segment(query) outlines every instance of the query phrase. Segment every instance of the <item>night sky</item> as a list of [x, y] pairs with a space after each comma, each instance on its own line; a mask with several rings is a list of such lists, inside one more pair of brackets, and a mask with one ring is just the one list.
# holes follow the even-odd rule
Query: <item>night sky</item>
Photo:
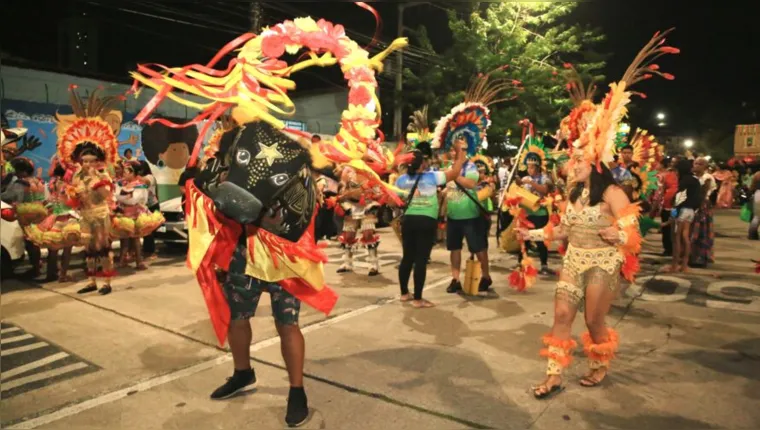
[[[719, 129], [732, 134], [735, 123], [760, 123], [760, 61], [756, 58], [760, 45], [760, 29], [757, 25], [760, 7], [731, 2], [712, 2], [700, 7], [697, 2], [602, 1], [581, 3], [575, 13], [577, 21], [601, 28], [608, 38], [599, 50], [611, 54], [605, 74], [609, 80], [618, 79], [638, 51], [656, 31], [677, 27], [667, 43], [682, 49], [681, 55], [667, 57], [659, 62], [664, 70], [677, 76], [675, 81], [654, 80], [641, 83], [637, 89], [648, 94], [649, 99], [636, 102], [634, 123], [656, 129], [653, 119], [656, 111], [667, 114], [667, 134], [696, 135], [710, 129]], [[59, 64], [58, 24], [63, 17], [85, 13], [99, 24], [99, 69], [77, 74], [128, 82], [127, 74], [139, 62], [154, 62], [173, 66], [207, 62], [218, 49], [248, 28], [248, 1], [159, 1], [4, 0], [2, 8], [4, 21], [1, 27], [0, 48], [5, 55], [26, 60], [38, 67], [63, 71]], [[298, 16], [309, 15], [344, 24], [355, 39], [365, 46], [374, 32], [375, 22], [371, 14], [350, 2], [265, 2], [265, 23], [269, 24]], [[455, 2], [435, 2], [410, 9], [405, 15], [406, 25], [412, 28], [424, 25], [440, 52], [452, 41], [446, 22], [445, 8], [464, 9]], [[342, 87], [341, 75], [336, 69], [304, 72], [296, 79], [300, 90]], [[395, 2], [372, 3], [383, 18], [382, 40], [389, 41], [395, 36], [397, 15]], [[404, 58], [412, 65], [424, 61], [414, 46]], [[393, 76], [382, 76], [380, 89], [393, 90]], [[184, 21], [178, 24], [146, 14]], [[17, 61], [3, 58], [4, 64], [17, 65]]]

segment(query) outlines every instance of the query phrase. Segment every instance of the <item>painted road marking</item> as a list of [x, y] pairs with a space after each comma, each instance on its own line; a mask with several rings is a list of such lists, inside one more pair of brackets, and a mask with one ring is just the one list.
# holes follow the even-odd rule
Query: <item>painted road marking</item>
[[47, 379], [49, 379], [75, 371], [81, 369], [83, 369], [89, 366], [87, 363], [79, 362], [62, 367], [37, 374], [17, 379], [7, 382], [3, 382], [3, 387], [2, 385], [3, 392], [11, 390], [18, 387]]
[[98, 367], [66, 351], [29, 333], [18, 327], [3, 323], [3, 330], [16, 329], [12, 332], [21, 334], [4, 340], [1, 353], [2, 359], [0, 363], [0, 397], [8, 398], [51, 385], [64, 380], [96, 371]]
[[33, 350], [49, 346], [49, 344], [45, 342], [38, 342], [36, 343], [27, 345], [19, 347], [16, 347], [12, 349], [3, 349], [0, 353], [0, 357], [4, 357]]
[[[5, 428], [12, 429], [33, 429], [97, 407], [101, 405], [114, 402], [134, 394], [183, 378], [199, 373], [225, 363], [232, 361], [232, 355], [228, 353], [219, 357], [181, 370], [144, 381], [135, 385], [75, 404], [41, 416], [24, 421]], [[370, 312], [383, 306], [398, 301], [398, 297], [387, 301], [382, 304], [372, 304], [303, 328], [302, 332], [306, 334]], [[280, 337], [276, 336], [253, 344], [249, 351], [254, 352], [280, 343]], [[424, 290], [431, 290], [449, 284], [449, 277], [447, 276], [432, 283]]]
[[61, 352], [35, 361], [16, 367], [11, 370], [5, 371], [0, 374], [0, 381], [5, 381], [26, 372], [46, 365], [70, 356], [66, 352]]
[[26, 335], [17, 336], [9, 338], [4, 338], [0, 340], [0, 345], [6, 345], [19, 342], [25, 340], [33, 338], [33, 336], [29, 334], [24, 334]]

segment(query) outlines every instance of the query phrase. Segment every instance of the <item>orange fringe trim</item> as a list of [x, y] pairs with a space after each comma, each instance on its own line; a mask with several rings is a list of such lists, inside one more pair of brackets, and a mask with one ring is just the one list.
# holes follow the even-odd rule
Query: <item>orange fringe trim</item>
[[617, 332], [611, 328], [607, 328], [608, 334], [608, 340], [602, 343], [596, 344], [591, 337], [590, 332], [586, 332], [582, 334], [582, 340], [584, 347], [584, 351], [589, 359], [598, 361], [607, 362], [615, 358], [619, 343], [619, 337]]
[[577, 347], [577, 343], [572, 339], [564, 340], [555, 338], [549, 334], [542, 336], [542, 339], [544, 345], [558, 348], [566, 352], [562, 355], [552, 352], [550, 352], [548, 348], [540, 350], [540, 356], [556, 361], [562, 368], [567, 368], [571, 364], [573, 359], [571, 351]]
[[544, 235], [544, 244], [548, 249], [551, 245], [553, 240], [554, 232], [554, 225], [551, 221], [544, 227], [543, 231]]

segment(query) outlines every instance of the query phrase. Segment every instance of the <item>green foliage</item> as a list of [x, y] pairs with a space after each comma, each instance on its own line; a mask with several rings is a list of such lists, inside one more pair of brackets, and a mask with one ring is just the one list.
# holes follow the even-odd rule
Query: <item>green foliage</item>
[[[479, 73], [485, 73], [504, 65], [509, 65], [508, 69], [493, 76], [519, 80], [525, 89], [516, 100], [495, 105], [491, 108], [493, 125], [489, 131], [489, 141], [497, 144], [504, 141], [505, 131], [510, 128], [519, 135], [518, 120], [528, 117], [536, 126], [537, 130], [556, 130], [561, 118], [567, 114], [571, 105], [566, 92], [563, 63], [570, 62], [587, 81], [605, 79], [597, 73], [605, 64], [605, 56], [594, 51], [593, 46], [604, 38], [599, 32], [569, 21], [576, 2], [495, 2], [482, 5], [474, 2], [472, 12], [463, 20], [453, 11], [449, 13], [449, 24], [454, 40], [453, 45], [442, 54], [443, 59], [439, 64], [431, 63], [415, 70], [405, 68], [405, 110], [410, 111], [426, 104], [430, 106], [431, 122], [444, 115], [454, 106], [463, 101], [464, 93], [471, 79]], [[424, 27], [412, 33], [412, 42], [428, 52], [435, 53]]]

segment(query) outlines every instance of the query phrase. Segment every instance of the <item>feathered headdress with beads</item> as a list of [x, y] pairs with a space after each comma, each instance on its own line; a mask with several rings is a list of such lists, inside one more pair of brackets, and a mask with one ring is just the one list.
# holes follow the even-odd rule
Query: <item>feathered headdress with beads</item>
[[453, 108], [449, 114], [439, 120], [435, 129], [432, 149], [448, 151], [452, 144], [460, 138], [464, 138], [467, 143], [467, 156], [474, 156], [485, 140], [487, 131], [491, 124], [489, 106], [502, 102], [515, 99], [517, 95], [507, 96], [502, 94], [511, 89], [520, 90], [522, 85], [520, 81], [505, 78], [492, 80], [491, 76], [496, 72], [505, 70], [508, 66], [503, 66], [484, 75], [480, 74], [472, 80], [465, 94], [464, 102]]
[[60, 116], [56, 115], [57, 127], [62, 127], [57, 144], [57, 159], [68, 168], [73, 166], [77, 160], [74, 159], [80, 146], [87, 144], [93, 144], [103, 152], [106, 165], [113, 165], [118, 159], [118, 141], [111, 126], [105, 120], [105, 116], [114, 111], [114, 107], [120, 102], [124, 100], [124, 96], [99, 97], [98, 90], [93, 91], [85, 102], [76, 91], [77, 86], [70, 86], [70, 101], [75, 118], [73, 122], [63, 121]]
[[662, 151], [654, 136], [649, 134], [646, 130], [638, 129], [633, 136], [630, 144], [633, 148], [633, 161], [639, 165], [630, 171], [637, 176], [641, 181], [641, 185], [638, 191], [639, 197], [646, 198], [657, 189], [656, 163], [660, 161], [662, 155]]
[[680, 52], [676, 47], [664, 46], [666, 36], [672, 29], [662, 33], [658, 32], [652, 38], [637, 55], [632, 63], [628, 68], [620, 81], [610, 84], [610, 89], [596, 110], [590, 123], [585, 129], [581, 130], [579, 125], [580, 137], [574, 141], [570, 147], [573, 152], [582, 151], [584, 159], [601, 169], [601, 165], [611, 162], [614, 153], [615, 137], [620, 121], [624, 118], [627, 112], [627, 107], [632, 95], [647, 97], [642, 93], [629, 90], [632, 85], [657, 75], [669, 80], [675, 79], [673, 75], [659, 71], [660, 66], [652, 62], [665, 54], [676, 54]]
[[487, 175], [491, 175], [494, 170], [494, 165], [493, 160], [489, 157], [482, 154], [478, 154], [473, 157], [469, 160], [473, 163], [480, 169], [481, 167], [484, 168]]

